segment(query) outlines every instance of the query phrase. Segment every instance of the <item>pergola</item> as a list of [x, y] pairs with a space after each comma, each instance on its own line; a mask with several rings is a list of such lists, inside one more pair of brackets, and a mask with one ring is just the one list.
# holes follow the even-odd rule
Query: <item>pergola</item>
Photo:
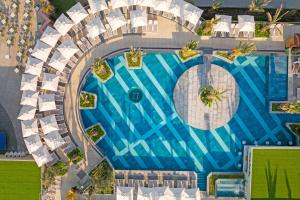
[[55, 47], [55, 46], [57, 42], [60, 38], [61, 37], [61, 33], [60, 33], [56, 30], [53, 28], [49, 26], [48, 26], [42, 35], [40, 39], [43, 42], [53, 47]]
[[168, 12], [169, 12], [169, 11], [171, 4], [172, 0], [156, 0], [155, 4], [155, 8], [154, 6], [155, 10], [159, 11]]
[[232, 17], [227, 15], [216, 15], [215, 18], [219, 20], [217, 24], [213, 27], [213, 29], [215, 33], [217, 32], [230, 33], [231, 31], [231, 23]]
[[111, 0], [110, 2], [113, 10], [114, 9], [119, 8], [126, 7], [130, 6], [130, 0]]
[[199, 21], [203, 13], [203, 10], [189, 3], [185, 3], [183, 7], [183, 19], [194, 25], [196, 25]]
[[116, 193], [117, 200], [133, 200], [133, 192], [134, 188], [132, 187], [120, 187], [118, 186], [116, 190], [117, 190]]

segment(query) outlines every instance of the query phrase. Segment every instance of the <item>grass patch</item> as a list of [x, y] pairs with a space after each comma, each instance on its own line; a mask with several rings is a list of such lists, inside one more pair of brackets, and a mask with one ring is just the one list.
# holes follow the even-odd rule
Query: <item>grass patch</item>
[[86, 134], [95, 142], [99, 140], [103, 135], [104, 137], [105, 132], [104, 131], [100, 125], [101, 124], [97, 124], [91, 127], [86, 130]]
[[142, 54], [139, 50], [139, 52], [135, 54], [129, 53], [131, 52], [126, 52], [125, 55], [128, 63], [128, 67], [131, 68], [136, 68], [141, 66], [142, 58]]
[[186, 60], [195, 56], [199, 54], [200, 53], [196, 50], [187, 50], [183, 49], [179, 51], [179, 55], [181, 59], [185, 61]]
[[91, 171], [89, 175], [90, 175], [92, 181], [92, 185], [89, 190], [89, 193], [92, 194], [113, 194], [114, 190], [115, 183], [114, 180], [114, 172], [110, 165], [109, 165], [107, 161], [102, 161], [96, 168]]
[[262, 31], [262, 28], [265, 26], [262, 24], [255, 24], [255, 37], [264, 37], [268, 38], [270, 35], [270, 34], [269, 30], [266, 31]]
[[96, 102], [96, 96], [93, 94], [85, 92], [81, 92], [80, 95], [80, 107], [83, 108], [94, 108], [96, 103], [95, 100]]
[[209, 195], [215, 195], [215, 183], [217, 179], [243, 179], [244, 177], [244, 175], [242, 174], [214, 174], [209, 177]]
[[101, 59], [96, 59], [95, 63], [92, 66], [92, 72], [103, 82], [107, 81], [112, 75], [112, 72], [110, 68], [107, 63], [108, 62], [106, 62]]
[[297, 163], [300, 163], [300, 149], [253, 149], [252, 173], [251, 190], [251, 195], [252, 199], [300, 199], [300, 181], [299, 177], [300, 171], [300, 165]]
[[7, 200], [15, 200], [19, 199], [38, 200], [40, 199], [41, 187], [41, 170], [34, 161], [0, 161], [0, 199]]
[[67, 11], [78, 2], [75, 0], [50, 0], [51, 4], [55, 7], [55, 14], [53, 14], [54, 16], [52, 17], [57, 18], [63, 13], [67, 13], [65, 12]]
[[73, 150], [67, 154], [67, 156], [70, 160], [72, 162], [75, 164], [76, 164], [82, 160], [83, 158], [83, 154], [79, 148], [77, 148]]

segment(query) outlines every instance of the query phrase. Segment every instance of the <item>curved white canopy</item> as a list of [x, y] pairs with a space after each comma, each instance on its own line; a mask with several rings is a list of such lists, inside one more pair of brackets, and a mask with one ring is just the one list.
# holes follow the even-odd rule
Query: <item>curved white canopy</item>
[[40, 40], [49, 45], [53, 47], [55, 47], [55, 46], [57, 42], [60, 38], [61, 37], [61, 33], [60, 33], [55, 29], [49, 26], [48, 26], [42, 35], [40, 39]]
[[79, 23], [88, 16], [88, 14], [81, 4], [79, 2], [77, 3], [67, 11], [68, 16], [70, 17], [75, 24], [78, 24]]
[[130, 0], [113, 0], [109, 1], [111, 2], [112, 9], [120, 8], [122, 7], [126, 7], [130, 6]]
[[106, 31], [105, 27], [100, 19], [100, 17], [96, 16], [93, 20], [90, 21], [86, 24], [86, 28], [88, 32], [87, 36], [90, 38], [94, 38], [102, 33], [106, 32]]
[[189, 3], [185, 3], [183, 7], [183, 14], [182, 18], [186, 21], [187, 21], [195, 25], [197, 24], [201, 17], [203, 13], [203, 10]]
[[40, 124], [44, 134], [46, 135], [47, 134], [53, 131], [58, 131], [59, 129], [56, 119], [55, 115], [50, 115], [39, 119]]
[[115, 199], [120, 200], [133, 200], [133, 192], [134, 188], [132, 187], [117, 187], [116, 197], [118, 197]]
[[130, 15], [131, 25], [133, 28], [138, 27], [147, 26], [147, 13], [145, 11], [139, 10], [133, 10], [135, 11], [130, 11]]
[[91, 14], [94, 14], [101, 11], [105, 10], [109, 9], [108, 8], [107, 4], [105, 0], [88, 0], [88, 2], [90, 6], [90, 10]]
[[123, 15], [120, 9], [116, 9], [114, 10], [110, 13], [109, 14], [106, 18], [112, 30], [112, 31], [116, 30], [121, 27], [127, 23], [126, 20]]
[[254, 16], [246, 15], [238, 15], [238, 26], [239, 32], [255, 32], [255, 25]]
[[63, 41], [63, 43], [58, 46], [57, 49], [66, 59], [70, 59], [73, 55], [79, 51], [79, 49], [74, 43], [71, 39], [67, 39]]
[[19, 113], [18, 118], [20, 120], [30, 120], [34, 118], [35, 116], [36, 111], [36, 107], [25, 105], [24, 107], [23, 105]]
[[57, 91], [59, 80], [59, 76], [54, 74], [47, 73], [43, 73], [43, 77], [41, 89], [52, 91]]
[[38, 76], [33, 75], [29, 74], [22, 74], [22, 76], [20, 90], [25, 91], [23, 90], [27, 90], [36, 91], [37, 87]]
[[220, 20], [214, 27], [214, 32], [226, 32], [230, 33], [231, 31], [231, 23], [232, 17], [227, 15], [215, 15], [216, 19], [220, 19]]
[[34, 134], [36, 135], [32, 135], [25, 138], [24, 139], [25, 144], [29, 153], [31, 153], [35, 151], [44, 145], [42, 143], [40, 137], [38, 134]]
[[38, 166], [40, 167], [49, 162], [53, 159], [52, 158], [48, 150], [44, 144], [43, 146], [42, 146], [36, 150], [37, 151], [32, 152], [32, 155]]
[[43, 95], [39, 95], [38, 100], [39, 107], [39, 111], [46, 111], [55, 110], [56, 108], [55, 99], [55, 95], [53, 94], [45, 94]]
[[30, 137], [28, 136], [39, 134], [38, 128], [37, 119], [33, 119], [31, 120], [21, 121], [21, 125], [23, 137]]
[[41, 73], [44, 62], [41, 60], [33, 57], [29, 57], [26, 65], [25, 72], [26, 73], [39, 76]]
[[21, 99], [20, 105], [26, 105], [36, 107], [37, 103], [37, 99], [39, 94], [39, 92], [33, 91], [28, 90], [30, 91], [23, 91]]
[[54, 26], [55, 29], [64, 36], [65, 35], [67, 34], [70, 29], [74, 26], [74, 23], [67, 17], [63, 14], [62, 13], [58, 19], [56, 19], [56, 20], [53, 26]]
[[48, 57], [51, 52], [52, 48], [51, 46], [45, 43], [40, 41], [41, 40], [38, 40], [31, 54], [32, 56], [41, 60], [45, 62], [47, 61]]
[[52, 151], [64, 145], [65, 143], [64, 139], [61, 136], [58, 131], [53, 131], [51, 132], [50, 132], [43, 137], [44, 140], [47, 145]]
[[63, 72], [64, 69], [69, 60], [64, 57], [60, 52], [56, 50], [53, 54], [49, 62], [48, 61], [48, 65], [60, 72]]
[[149, 7], [154, 8], [155, 6], [155, 0], [136, 0], [137, 3], [136, 4], [140, 6]]
[[155, 8], [154, 6], [155, 10], [159, 11], [168, 12], [169, 12], [169, 11], [171, 4], [172, 0], [156, 0], [155, 4]]

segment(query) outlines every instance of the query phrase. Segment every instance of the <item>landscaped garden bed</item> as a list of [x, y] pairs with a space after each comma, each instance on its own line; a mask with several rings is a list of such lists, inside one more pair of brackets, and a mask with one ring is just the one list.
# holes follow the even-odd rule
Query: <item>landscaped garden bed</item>
[[193, 40], [192, 40], [186, 44], [181, 50], [177, 51], [176, 52], [179, 58], [182, 62], [187, 62], [187, 61], [197, 57], [201, 55], [201, 51], [197, 50], [198, 44], [198, 42]]
[[80, 109], [94, 109], [96, 108], [97, 100], [97, 95], [92, 93], [87, 92], [83, 92], [83, 90], [80, 94]]
[[229, 63], [232, 64], [235, 58], [231, 56], [230, 57], [231, 53], [227, 51], [213, 51], [213, 56], [222, 60], [224, 60], [224, 61]]
[[110, 79], [113, 75], [113, 72], [109, 66], [107, 62], [101, 59], [96, 59], [94, 64], [91, 66], [92, 70], [92, 71], [100, 81], [104, 83]]
[[297, 102], [270, 102], [271, 104], [271, 112], [282, 113], [289, 113], [291, 114], [296, 113], [300, 113], [300, 101], [295, 101]]
[[265, 25], [263, 24], [255, 24], [255, 37], [260, 38], [269, 38], [270, 34], [269, 30], [265, 31], [263, 31], [263, 29]]
[[143, 57], [143, 52], [139, 49], [133, 48], [135, 47], [130, 47], [130, 51], [129, 52], [125, 52], [124, 54], [126, 62], [126, 65], [128, 69], [140, 69], [142, 67]]
[[48, 167], [46, 165], [43, 169], [42, 184], [43, 189], [46, 189], [53, 184], [54, 184], [55, 178], [57, 176], [62, 176], [66, 174], [68, 170], [70, 164], [59, 161], [60, 162], [58, 162], [52, 166]]
[[96, 124], [86, 129], [86, 133], [91, 140], [95, 143], [100, 139], [106, 134], [102, 126], [98, 123], [99, 124]]
[[75, 164], [76, 164], [82, 160], [83, 158], [83, 154], [79, 148], [77, 148], [73, 150], [67, 154], [67, 156], [70, 160], [72, 162]]

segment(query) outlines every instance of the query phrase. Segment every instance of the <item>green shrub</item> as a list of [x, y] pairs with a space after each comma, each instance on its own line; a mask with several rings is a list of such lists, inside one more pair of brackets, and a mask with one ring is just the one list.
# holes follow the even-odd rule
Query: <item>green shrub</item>
[[111, 77], [112, 73], [110, 67], [108, 65], [104, 60], [100, 59], [96, 59], [95, 63], [93, 64], [91, 68], [92, 68], [92, 72], [101, 80], [104, 81], [108, 80]]
[[269, 30], [265, 31], [262, 31], [262, 30], [265, 25], [261, 24], [255, 24], [255, 37], [267, 37], [267, 39], [270, 35], [270, 34]]
[[86, 134], [95, 142], [105, 134], [104, 130], [102, 128], [99, 124], [97, 124], [91, 127], [86, 130]]
[[82, 160], [83, 158], [83, 154], [79, 148], [77, 148], [73, 150], [67, 154], [67, 157], [75, 164], [76, 164]]
[[137, 49], [131, 46], [130, 49], [130, 51], [125, 53], [125, 54], [128, 64], [129, 69], [130, 67], [137, 68], [135, 67], [140, 67], [142, 63], [141, 64], [142, 60], [142, 51], [139, 49]]
[[85, 108], [90, 108], [95, 107], [95, 95], [89, 93], [83, 92], [81, 92], [80, 95], [80, 107]]

